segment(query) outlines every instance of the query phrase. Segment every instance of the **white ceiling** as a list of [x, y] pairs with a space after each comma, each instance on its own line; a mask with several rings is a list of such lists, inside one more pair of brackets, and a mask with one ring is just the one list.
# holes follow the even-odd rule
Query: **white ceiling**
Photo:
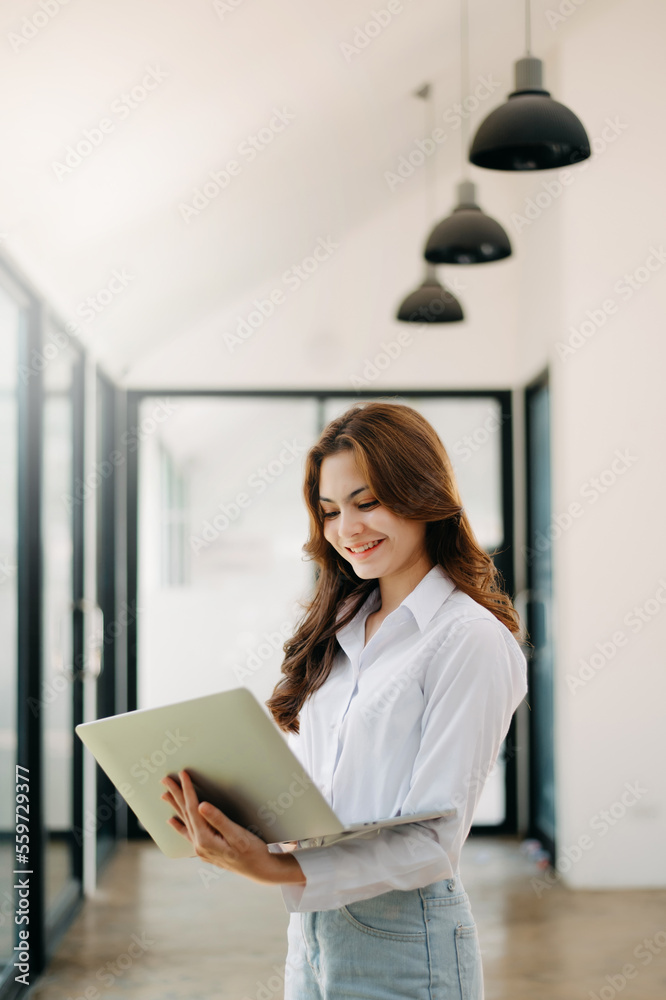
[[[145, 378], [153, 360], [167, 345], [194, 383], [208, 361], [191, 357], [189, 336], [260, 292], [329, 233], [338, 240], [392, 212], [403, 192], [392, 193], [383, 176], [425, 131], [425, 106], [412, 95], [426, 80], [433, 82], [437, 119], [459, 99], [459, 0], [391, 0], [392, 20], [359, 54], [345, 57], [342, 46], [389, 1], [330, 0], [216, 0], [68, 0], [43, 0], [50, 16], [33, 0], [5, 0], [0, 9], [1, 30], [7, 40], [0, 70], [0, 128], [5, 149], [0, 204], [1, 251], [20, 266], [66, 321], [78, 320], [82, 336], [113, 375], [129, 384]], [[524, 0], [470, 0], [470, 80], [491, 76], [501, 87], [472, 120], [472, 127], [512, 89], [513, 60], [523, 54]], [[548, 54], [558, 39], [575, 28], [602, 0], [592, 0], [556, 28], [549, 24], [546, 12], [558, 9], [555, 0], [532, 0], [533, 51], [546, 60], [546, 85], [550, 85]], [[231, 157], [240, 162], [240, 173], [200, 214], [186, 223], [180, 208]], [[460, 170], [458, 133], [437, 156], [439, 208], [449, 207]], [[54, 165], [106, 117], [112, 124], [97, 147], [69, 172], [58, 178]], [[237, 151], [241, 141], [269, 124], [276, 108], [294, 117], [252, 161]], [[125, 284], [93, 322], [78, 315], [77, 305], [106, 288], [115, 271], [126, 275]], [[136, 108], [121, 113], [117, 101], [139, 84], [150, 68], [164, 77]], [[386, 316], [422, 269], [417, 260], [402, 289], [386, 289]], [[377, 254], [392, 254], [392, 237], [379, 225], [374, 239]], [[503, 183], [494, 172], [486, 172], [484, 205]], [[339, 267], [333, 297], [344, 300], [346, 277]], [[35, 19], [32, 39], [16, 41]], [[395, 227], [395, 249], [406, 237]], [[411, 190], [410, 199], [423, 197], [421, 187]]]

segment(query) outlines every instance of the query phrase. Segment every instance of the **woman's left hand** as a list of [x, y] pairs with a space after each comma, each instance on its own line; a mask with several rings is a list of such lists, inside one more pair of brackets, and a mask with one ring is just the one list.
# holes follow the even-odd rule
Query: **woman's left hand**
[[265, 842], [259, 837], [230, 819], [221, 811], [209, 802], [199, 802], [193, 783], [187, 771], [180, 771], [179, 775], [180, 785], [168, 776], [160, 780], [168, 789], [161, 797], [179, 814], [169, 819], [169, 824], [192, 843], [198, 857], [211, 864], [245, 876], [262, 883], [306, 882], [302, 870], [294, 857], [288, 854], [271, 854]]

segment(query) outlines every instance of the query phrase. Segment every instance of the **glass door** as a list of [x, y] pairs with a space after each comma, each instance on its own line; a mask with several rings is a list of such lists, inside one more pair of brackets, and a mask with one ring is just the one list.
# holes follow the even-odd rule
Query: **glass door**
[[530, 656], [528, 680], [530, 692], [530, 821], [531, 835], [539, 839], [554, 861], [555, 841], [555, 804], [553, 690], [554, 661], [552, 629], [552, 558], [551, 545], [537, 544], [537, 540], [548, 538], [551, 517], [549, 382], [545, 379], [527, 390], [526, 399], [527, 462], [527, 579], [529, 599], [527, 609], [527, 623], [533, 648]]
[[[39, 708], [43, 746], [42, 784], [45, 831], [44, 886], [47, 941], [81, 894], [82, 850], [85, 827], [81, 820], [81, 748], [73, 728], [82, 718], [81, 670], [84, 664], [83, 633], [83, 506], [85, 495], [83, 476], [83, 360], [70, 340], [49, 359], [43, 369], [42, 532], [43, 630], [42, 691]], [[58, 343], [49, 330], [45, 342]]]
[[[117, 484], [118, 471], [124, 463], [124, 455], [116, 446], [116, 391], [111, 382], [98, 373], [96, 391], [97, 420], [96, 467], [100, 480], [96, 490], [97, 530], [97, 576], [96, 585], [98, 608], [100, 667], [96, 685], [96, 710], [98, 719], [113, 715], [117, 712], [116, 685], [116, 666], [118, 650], [126, 635], [127, 614], [123, 605], [117, 610], [116, 592], [118, 581], [116, 561], [116, 523], [118, 515]], [[113, 851], [121, 820], [125, 813], [125, 807], [113, 784], [100, 766], [96, 766], [97, 799], [95, 823], [97, 838], [97, 869], [101, 867]]]

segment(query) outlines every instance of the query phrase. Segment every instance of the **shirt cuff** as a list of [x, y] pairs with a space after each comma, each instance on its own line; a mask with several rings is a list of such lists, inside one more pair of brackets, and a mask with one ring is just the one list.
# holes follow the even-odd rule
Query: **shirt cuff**
[[281, 888], [284, 903], [288, 912], [308, 912], [337, 909], [349, 903], [368, 898], [396, 889], [408, 890], [448, 877], [453, 873], [449, 857], [439, 843], [419, 830], [410, 832], [406, 823], [400, 832], [387, 829], [371, 840], [352, 839], [345, 843], [324, 847], [293, 851], [306, 879], [306, 884], [282, 883]]
[[280, 886], [287, 911], [311, 912], [316, 909], [325, 908], [317, 905], [321, 900], [322, 891], [330, 896], [330, 891], [335, 869], [331, 854], [335, 848], [335, 844], [328, 847], [312, 848], [305, 850], [296, 850], [292, 852], [299, 864], [306, 879], [306, 884], [290, 883], [284, 883]]

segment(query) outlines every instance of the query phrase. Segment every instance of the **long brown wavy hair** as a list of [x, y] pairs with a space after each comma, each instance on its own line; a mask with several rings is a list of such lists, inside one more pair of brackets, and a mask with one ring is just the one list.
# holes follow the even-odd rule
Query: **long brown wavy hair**
[[[309, 514], [310, 530], [302, 551], [318, 565], [317, 577], [313, 597], [299, 605], [305, 609], [295, 632], [283, 645], [282, 677], [266, 703], [280, 729], [299, 733], [298, 715], [307, 697], [322, 685], [330, 673], [337, 650], [336, 632], [349, 623], [379, 581], [375, 579], [361, 580], [346, 559], [325, 539], [319, 494], [320, 469], [323, 458], [346, 449], [352, 452], [358, 468], [376, 499], [391, 512], [403, 518], [426, 522], [425, 547], [432, 564], [441, 566], [458, 589], [492, 612], [513, 634], [520, 632], [520, 620], [490, 555], [478, 544], [462, 505], [451, 462], [443, 444], [433, 427], [418, 411], [402, 403], [371, 401], [356, 403], [326, 426], [317, 442], [307, 453], [305, 464], [304, 495]], [[337, 619], [342, 603], [348, 600], [348, 606]]]

